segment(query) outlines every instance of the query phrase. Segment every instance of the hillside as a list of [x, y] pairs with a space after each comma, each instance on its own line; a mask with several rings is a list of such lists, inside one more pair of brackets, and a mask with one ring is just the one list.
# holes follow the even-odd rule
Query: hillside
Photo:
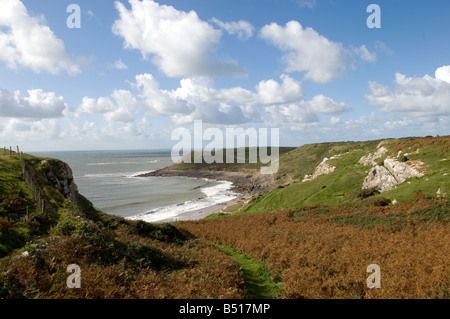
[[[450, 137], [436, 137], [395, 139], [363, 142], [329, 143], [306, 145], [286, 153], [280, 159], [280, 170], [275, 180], [284, 181], [273, 191], [228, 208], [227, 213], [220, 213], [198, 222], [181, 222], [176, 225], [179, 229], [221, 245], [233, 247], [235, 251], [265, 263], [273, 281], [282, 283], [282, 298], [344, 298], [348, 299], [389, 298], [450, 298], [450, 203], [448, 199], [450, 184], [448, 176], [450, 172]], [[369, 289], [366, 282], [368, 277], [367, 266], [377, 264], [381, 270], [381, 289]]]
[[[138, 221], [129, 221], [122, 218], [108, 215], [96, 210], [88, 200], [77, 192], [70, 168], [67, 164], [55, 159], [46, 159], [25, 155], [26, 170], [32, 178], [34, 187], [42, 194], [38, 198], [46, 203], [43, 211], [24, 180], [19, 155], [0, 155], [1, 204], [0, 215], [0, 298], [112, 298], [116, 299], [131, 298], [145, 299], [150, 298], [243, 298], [246, 292], [244, 280], [232, 258], [218, 251], [214, 245], [205, 241], [200, 241], [168, 224], [162, 225], [153, 225]], [[68, 289], [66, 282], [68, 277], [67, 268], [71, 263], [80, 266], [82, 277], [81, 289]]]
[[275, 179], [279, 182], [278, 188], [266, 194], [254, 198], [248, 203], [239, 208], [241, 213], [260, 212], [271, 212], [282, 209], [293, 209], [306, 205], [333, 205], [356, 201], [374, 195], [379, 194], [395, 202], [411, 200], [419, 190], [428, 196], [446, 198], [450, 192], [450, 136], [434, 138], [430, 137], [395, 139], [361, 142], [326, 143], [306, 145], [284, 154], [280, 159], [280, 169]]
[[[0, 298], [170, 298], [398, 298], [450, 298], [450, 204], [448, 197], [450, 190], [450, 137], [435, 137], [392, 139], [373, 141], [312, 144], [280, 151], [280, 169], [276, 175], [263, 177], [257, 172], [260, 164], [226, 164], [209, 167], [204, 163], [174, 166], [155, 173], [161, 176], [180, 175], [232, 179], [244, 196], [240, 202], [204, 220], [159, 225], [127, 220], [99, 212], [86, 198], [79, 194], [69, 166], [59, 160], [23, 155], [27, 174], [23, 173], [19, 154], [0, 154]], [[67, 266], [78, 264], [82, 271], [82, 289], [69, 289], [66, 284]], [[372, 264], [380, 265], [382, 275], [382, 289], [367, 288], [367, 267]]]

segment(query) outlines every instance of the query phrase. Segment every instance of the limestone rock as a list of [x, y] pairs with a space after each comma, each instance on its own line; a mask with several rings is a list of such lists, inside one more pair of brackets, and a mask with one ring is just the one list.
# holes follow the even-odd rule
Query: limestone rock
[[[306, 175], [303, 180], [303, 182], [310, 181], [315, 179], [319, 176], [322, 175], [326, 175], [334, 171], [335, 171], [336, 167], [330, 165], [326, 162], [330, 159], [327, 158], [324, 158], [322, 162], [317, 166], [313, 175]], [[332, 157], [337, 159], [338, 155], [336, 155]]]
[[384, 167], [376, 165], [369, 173], [365, 179], [363, 183], [362, 189], [366, 189], [375, 188], [380, 192], [384, 192], [390, 190], [395, 187], [398, 183], [392, 174]]
[[406, 179], [414, 177], [422, 177], [423, 173], [420, 172], [415, 168], [403, 162], [399, 162], [393, 159], [389, 158], [384, 161], [384, 165], [395, 178], [396, 179], [398, 183], [403, 183]]
[[376, 162], [375, 161], [385, 155], [385, 154], [388, 150], [384, 147], [382, 146], [377, 149], [377, 150], [374, 154], [370, 153], [369, 155], [365, 156], [362, 157], [359, 161], [359, 163], [364, 165], [367, 166], [371, 166], [376, 165]]

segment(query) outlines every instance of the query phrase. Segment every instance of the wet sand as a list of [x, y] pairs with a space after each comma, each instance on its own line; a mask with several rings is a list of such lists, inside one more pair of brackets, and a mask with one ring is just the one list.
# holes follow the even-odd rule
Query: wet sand
[[210, 215], [221, 211], [226, 207], [248, 199], [254, 196], [266, 193], [276, 187], [276, 184], [271, 175], [262, 175], [256, 172], [234, 172], [218, 171], [196, 170], [176, 170], [171, 166], [155, 171], [139, 175], [139, 177], [147, 177], [151, 176], [166, 177], [180, 176], [196, 178], [206, 178], [219, 181], [230, 181], [233, 185], [231, 190], [239, 194], [239, 197], [231, 201], [197, 210], [182, 213], [174, 217], [168, 218], [154, 222], [155, 223], [161, 223], [192, 220], [200, 220]]
[[155, 224], [172, 222], [181, 221], [185, 221], [200, 220], [210, 215], [218, 212], [223, 208], [227, 206], [226, 204], [216, 204], [218, 205], [211, 206], [201, 209], [182, 213], [177, 216], [161, 220], [154, 222]]

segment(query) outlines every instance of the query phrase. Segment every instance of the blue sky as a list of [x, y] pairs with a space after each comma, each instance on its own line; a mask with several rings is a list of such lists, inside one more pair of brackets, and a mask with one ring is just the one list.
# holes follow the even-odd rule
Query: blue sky
[[[448, 135], [450, 124], [450, 2], [443, 0], [424, 1], [298, 0], [173, 0], [163, 1], [141, 0], [101, 1], [69, 0], [1, 0], [0, 5], [0, 140], [3, 145], [21, 145], [25, 151], [66, 150], [171, 148], [177, 141], [171, 141], [171, 132], [178, 127], [191, 128], [194, 120], [202, 120], [205, 127], [280, 128], [280, 145], [299, 146], [306, 143], [349, 140], [364, 140], [403, 136]], [[368, 4], [377, 3], [381, 9], [381, 29], [371, 29], [366, 26]], [[66, 8], [73, 3], [81, 8], [81, 28], [68, 29]]]

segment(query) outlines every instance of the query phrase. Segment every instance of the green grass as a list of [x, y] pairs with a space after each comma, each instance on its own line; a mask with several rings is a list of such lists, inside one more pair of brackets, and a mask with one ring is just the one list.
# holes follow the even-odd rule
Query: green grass
[[[0, 155], [0, 250], [0, 258], [7, 255], [16, 249], [23, 247], [41, 227], [39, 220], [41, 216], [33, 210], [35, 204], [31, 192], [22, 177], [22, 172], [20, 160], [18, 155]], [[30, 216], [25, 219], [28, 206], [30, 209]]]
[[[250, 170], [257, 170], [261, 168], [261, 166], [266, 166], [270, 164], [264, 164], [260, 162], [259, 153], [259, 148], [257, 155], [257, 163], [249, 163], [249, 157], [250, 149], [255, 150], [255, 148], [250, 148], [246, 147], [244, 150], [245, 163], [238, 163], [238, 151], [234, 149], [234, 159], [232, 163], [227, 163], [226, 156], [228, 150], [223, 150], [223, 156], [222, 163], [216, 163], [208, 164], [203, 159], [202, 163], [194, 163], [194, 158], [192, 153], [191, 156], [191, 163], [182, 163], [174, 166], [174, 169], [181, 170], [205, 170], [222, 171], [226, 171], [235, 172], [247, 169]], [[296, 148], [290, 147], [279, 147], [278, 150], [280, 158], [284, 154], [295, 149]], [[271, 155], [271, 148], [268, 148], [267, 154]]]
[[223, 252], [232, 257], [242, 272], [245, 280], [247, 283], [247, 290], [246, 299], [273, 299], [281, 296], [282, 290], [282, 283], [277, 279], [274, 281], [271, 280], [272, 275], [263, 262], [254, 260], [250, 256], [238, 252], [235, 248], [216, 244], [217, 247]]
[[[371, 167], [359, 164], [360, 158], [376, 151], [376, 147], [381, 141], [360, 142], [326, 143], [306, 145], [284, 154], [280, 161], [280, 169], [277, 175], [279, 179], [295, 178], [301, 181], [305, 175], [311, 175], [325, 156], [329, 158], [342, 153], [341, 157], [328, 161], [329, 165], [337, 167], [335, 171], [327, 175], [323, 175], [312, 181], [304, 182], [296, 181], [276, 189], [262, 196], [253, 198], [249, 203], [236, 209], [238, 214], [265, 212], [273, 212], [283, 209], [294, 209], [302, 206], [325, 205], [336, 205], [355, 201], [351, 194], [361, 189], [364, 180]], [[412, 178], [399, 185], [390, 191], [385, 192], [381, 195], [391, 200], [404, 201], [411, 200], [417, 192], [422, 192], [429, 196], [436, 197], [436, 192], [440, 188], [442, 193], [450, 194], [450, 152], [447, 141], [440, 141], [436, 139], [431, 144], [421, 146], [419, 152], [410, 154], [402, 160], [419, 160], [425, 163], [425, 176], [418, 178]], [[397, 156], [398, 148], [395, 143], [402, 143], [406, 141], [415, 142], [415, 138], [385, 140], [385, 145], [388, 149], [388, 153], [380, 160], [380, 165], [387, 156]], [[402, 153], [410, 152], [411, 148], [405, 148]]]
[[393, 190], [383, 193], [383, 196], [398, 200], [407, 200], [411, 198], [411, 194], [415, 194], [416, 192], [420, 191], [429, 196], [436, 196], [436, 192], [440, 188], [442, 193], [450, 194], [450, 150], [440, 150], [446, 144], [442, 142], [434, 144], [420, 147], [419, 153], [412, 153], [406, 157], [410, 160], [420, 160], [424, 162], [426, 172], [424, 176], [420, 178], [414, 178], [404, 183], [399, 185]]
[[276, 189], [269, 193], [254, 199], [241, 209], [241, 213], [272, 212], [282, 209], [291, 209], [303, 206], [309, 206], [322, 204], [327, 205], [334, 205], [343, 203], [349, 201], [349, 196], [355, 189], [360, 188], [365, 178], [367, 169], [361, 165], [354, 166], [364, 153], [360, 150], [355, 150], [337, 159], [330, 160], [329, 164], [338, 167], [335, 171], [327, 175], [320, 176], [314, 180], [306, 182], [296, 182], [281, 188]]
[[284, 154], [280, 159], [280, 166], [275, 178], [282, 179], [289, 176], [293, 178], [302, 180], [304, 176], [312, 174], [317, 166], [325, 157], [329, 158], [336, 155], [359, 150], [364, 154], [374, 150], [381, 140], [376, 141], [360, 142], [342, 142], [330, 143], [308, 144], [302, 146]]

